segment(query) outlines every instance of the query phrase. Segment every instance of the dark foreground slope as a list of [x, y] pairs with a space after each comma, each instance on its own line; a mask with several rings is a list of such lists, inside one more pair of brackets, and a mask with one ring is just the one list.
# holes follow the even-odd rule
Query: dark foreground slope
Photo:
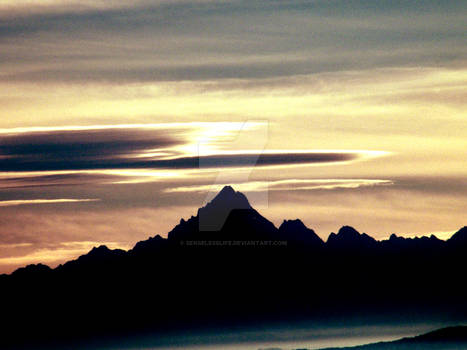
[[359, 346], [342, 348], [327, 348], [322, 350], [463, 350], [467, 349], [467, 326], [459, 326], [457, 327], [450, 327], [441, 329], [422, 335], [411, 338], [406, 338], [391, 342], [383, 342]]
[[53, 344], [73, 344], [73, 349], [92, 340], [116, 339], [130, 335], [152, 334], [180, 328], [207, 327], [253, 323], [266, 320], [333, 319], [377, 318], [399, 320], [439, 318], [452, 321], [467, 318], [467, 288], [465, 284], [465, 258], [467, 251], [467, 227], [461, 230], [447, 242], [435, 238], [406, 239], [395, 236], [386, 241], [380, 242], [347, 226], [332, 234], [326, 243], [298, 220], [286, 221], [278, 228], [252, 208], [243, 194], [226, 186], [216, 198], [188, 220], [183, 220], [164, 238], [157, 236], [138, 243], [131, 251], [111, 250], [103, 246], [93, 249], [87, 254], [54, 269], [41, 265], [28, 266], [0, 279], [0, 291], [2, 299], [2, 328], [1, 347], [36, 349], [43, 343], [48, 350]]

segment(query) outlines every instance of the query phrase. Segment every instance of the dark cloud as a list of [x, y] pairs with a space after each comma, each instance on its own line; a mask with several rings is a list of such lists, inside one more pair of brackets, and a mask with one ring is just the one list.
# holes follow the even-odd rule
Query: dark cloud
[[14, 176], [6, 177], [2, 178], [0, 172], [0, 189], [5, 188], [26, 188], [37, 187], [60, 186], [66, 186], [81, 185], [101, 183], [110, 183], [116, 180], [115, 176], [103, 174], [77, 173], [69, 173], [49, 175], [44, 175], [36, 174], [33, 176], [23, 176], [19, 173]]
[[[135, 145], [128, 149], [123, 148], [128, 153], [113, 153], [107, 149], [107, 157], [100, 157], [98, 152], [101, 145], [90, 145], [91, 152], [87, 155], [85, 144], [81, 149], [80, 154], [73, 153], [75, 148], [80, 149], [78, 144], [71, 147], [64, 146], [64, 150], [58, 146], [38, 145], [38, 149], [45, 149], [44, 158], [39, 151], [34, 153], [32, 158], [28, 152], [29, 146], [25, 154], [16, 154], [8, 158], [0, 159], [0, 165], [3, 172], [40, 171], [96, 170], [141, 169], [180, 169], [223, 168], [261, 166], [273, 166], [294, 165], [315, 164], [356, 160], [360, 157], [359, 152], [351, 153], [331, 152], [289, 153], [243, 154], [223, 154], [203, 156], [186, 156], [163, 159], [142, 160], [138, 157], [132, 157], [130, 152], [135, 153]], [[112, 144], [106, 144], [103, 146], [110, 148]], [[143, 151], [144, 147], [137, 150]], [[57, 151], [53, 152], [56, 147]]]
[[208, 168], [240, 167], [259, 166], [299, 165], [320, 163], [339, 162], [354, 160], [359, 158], [358, 152], [352, 153], [330, 152], [318, 152], [302, 153], [287, 152], [283, 153], [244, 154], [224, 154], [195, 157], [181, 157], [168, 160], [162, 160], [149, 162], [145, 162], [138, 164], [144, 167], [168, 168], [183, 169]]
[[[180, 2], [139, 6], [128, 8], [44, 14], [3, 19], [0, 23], [0, 45], [7, 48], [0, 59], [5, 65], [0, 81], [57, 81], [74, 82], [97, 81], [127, 82], [201, 80], [236, 78], [255, 79], [344, 70], [415, 65], [452, 65], [465, 59], [466, 53], [463, 43], [465, 33], [464, 18], [458, 14], [467, 10], [465, 2], [441, 2], [434, 1], [369, 3], [365, 1], [273, 1]], [[446, 25], [446, 15], [450, 22]]]
[[397, 51], [382, 55], [371, 56], [371, 52], [357, 52], [349, 55], [349, 52], [328, 57], [303, 58], [287, 57], [281, 60], [277, 58], [264, 59], [260, 62], [256, 62], [254, 57], [241, 62], [224, 62], [221, 58], [217, 62], [209, 63], [190, 64], [183, 62], [170, 67], [156, 60], [151, 66], [118, 67], [113, 64], [103, 68], [78, 68], [79, 62], [73, 67], [59, 68], [41, 68], [0, 75], [0, 80], [11, 82], [60, 82], [83, 83], [87, 82], [116, 83], [192, 81], [206, 81], [220, 79], [247, 79], [252, 80], [305, 75], [346, 70], [362, 70], [371, 68], [407, 66], [416, 61], [429, 65], [442, 63], [448, 66], [455, 66], [465, 55], [464, 49], [456, 49], [452, 51], [440, 51], [437, 47], [414, 51]]
[[130, 130], [107, 129], [109, 130], [63, 131], [57, 131], [0, 135], [0, 155], [6, 157], [3, 170], [12, 169], [8, 164], [25, 164], [24, 170], [32, 170], [34, 166], [29, 169], [27, 165], [45, 161], [58, 162], [56, 161], [71, 162], [75, 160], [98, 160], [108, 158], [116, 158], [136, 154], [145, 150], [158, 149], [171, 147], [185, 143], [176, 130], [170, 133], [166, 130], [146, 130], [142, 129]]
[[349, 161], [358, 159], [360, 156], [358, 152], [352, 153], [326, 152], [324, 153], [314, 152], [306, 154], [300, 153], [240, 154], [225, 154], [204, 156], [178, 157], [169, 159], [147, 160], [140, 160], [137, 158], [112, 158], [87, 160], [85, 155], [82, 159], [72, 158], [67, 160], [61, 150], [57, 154], [57, 159], [38, 158], [33, 160], [29, 158], [15, 157], [4, 159], [0, 159], [0, 163], [2, 170], [7, 172], [30, 171], [55, 171], [78, 170], [133, 169], [182, 169], [219, 168], [231, 167], [266, 166], [299, 165]]
[[326, 16], [332, 18], [361, 18], [365, 16], [399, 15], [410, 16], [423, 14], [438, 13], [443, 15], [454, 14], [467, 8], [464, 2], [440, 2], [436, 0], [425, 0], [414, 2], [401, 1], [376, 2], [370, 3], [364, 0], [337, 1], [308, 1], [300, 0], [289, 1], [275, 0], [271, 1], [257, 0], [249, 1], [182, 1], [145, 3], [131, 7], [114, 7], [110, 6], [106, 9], [90, 8], [86, 11], [70, 8], [60, 13], [48, 12], [35, 13], [26, 11], [11, 18], [4, 18], [0, 27], [0, 34], [23, 34], [49, 30], [54, 31], [58, 30], [85, 29], [79, 26], [86, 24], [95, 30], [111, 30], [132, 29], [150, 27], [158, 27], [163, 30], [181, 22], [191, 25], [195, 19], [210, 17], [237, 16], [250, 16], [269, 15], [284, 12], [291, 14], [307, 13], [309, 11], [318, 16]]
[[[38, 131], [24, 131], [4, 130], [0, 135], [0, 188], [11, 188], [89, 184], [105, 184], [131, 181], [146, 177], [143, 181], [153, 181], [159, 177], [156, 173], [141, 174], [141, 171], [178, 171], [209, 170], [279, 166], [294, 166], [354, 161], [372, 154], [364, 151], [268, 151], [262, 152], [248, 151], [231, 153], [219, 151], [215, 153], [201, 156], [183, 151], [186, 147], [196, 149], [197, 137], [192, 135], [197, 133], [196, 126], [181, 126], [152, 128], [144, 127], [102, 127], [78, 129], [50, 129]], [[214, 145], [222, 147], [228, 141], [219, 136], [209, 141]], [[129, 169], [135, 173], [128, 173]]]

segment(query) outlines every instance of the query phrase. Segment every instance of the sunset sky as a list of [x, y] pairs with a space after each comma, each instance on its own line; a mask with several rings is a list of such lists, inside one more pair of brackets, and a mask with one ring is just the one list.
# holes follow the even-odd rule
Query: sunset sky
[[259, 0], [142, 0], [130, 1], [5, 0], [0, 2], [0, 274], [30, 263], [42, 262], [52, 266], [78, 256], [99, 244], [128, 249], [138, 241], [157, 234], [164, 236], [182, 218], [188, 218], [226, 183], [245, 193], [259, 212], [279, 226], [283, 219], [301, 219], [324, 239], [345, 224], [383, 240], [393, 232], [403, 236], [430, 235], [446, 238], [467, 223], [467, 1]]

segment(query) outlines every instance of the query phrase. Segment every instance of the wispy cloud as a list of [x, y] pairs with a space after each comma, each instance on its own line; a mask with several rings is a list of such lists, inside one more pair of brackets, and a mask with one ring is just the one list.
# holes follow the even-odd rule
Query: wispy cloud
[[[93, 182], [98, 183], [128, 183], [154, 181], [169, 178], [175, 178], [182, 174], [227, 169], [314, 166], [319, 165], [342, 164], [384, 156], [389, 152], [360, 150], [265, 150], [249, 149], [248, 141], [255, 138], [256, 129], [261, 124], [254, 123], [225, 123], [161, 124], [129, 126], [125, 125], [84, 127], [32, 128], [0, 129], [0, 187], [18, 187], [44, 185], [61, 185]], [[233, 140], [240, 132], [245, 143], [233, 143], [235, 150], [229, 150]]]
[[49, 204], [68, 203], [91, 202], [98, 201], [101, 199], [78, 199], [62, 198], [60, 199], [39, 199], [17, 200], [10, 200], [0, 201], [0, 207], [27, 205]]
[[171, 188], [164, 191], [169, 192], [210, 192], [208, 191], [217, 192], [225, 185], [233, 185], [236, 190], [247, 192], [268, 191], [322, 190], [345, 189], [354, 189], [366, 186], [372, 186], [391, 185], [395, 183], [391, 180], [373, 179], [289, 179], [284, 180], [266, 181], [252, 181], [243, 183], [215, 184], [204, 185], [182, 186]]
[[[450, 66], [465, 60], [466, 50], [461, 44], [464, 37], [464, 15], [467, 6], [462, 2], [446, 2], [442, 4], [427, 0], [420, 1], [415, 5], [397, 2], [369, 6], [364, 1], [340, 2], [295, 0], [286, 2], [253, 0], [247, 1], [138, 1], [130, 6], [116, 1], [83, 2], [47, 1], [45, 6], [34, 6], [29, 2], [9, 2], [0, 11], [3, 20], [0, 25], [0, 44], [6, 48], [1, 60], [6, 63], [0, 75], [0, 81], [59, 82], [75, 83], [98, 82], [148, 82], [197, 80], [201, 81], [232, 78], [245, 78], [258, 79], [371, 68], [423, 65]], [[445, 19], [448, 14], [450, 22], [447, 27]]]

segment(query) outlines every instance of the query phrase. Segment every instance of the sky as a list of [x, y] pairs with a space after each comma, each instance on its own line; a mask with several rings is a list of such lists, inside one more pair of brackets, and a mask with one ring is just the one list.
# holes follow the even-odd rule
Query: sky
[[467, 223], [465, 212], [467, 205], [467, 32], [465, 27], [466, 1], [260, 0], [141, 0], [131, 1], [4, 0], [0, 2], [0, 274], [28, 264], [42, 262], [53, 266], [76, 257], [103, 243], [112, 248], [130, 249], [136, 242], [158, 234], [164, 236], [183, 218], [189, 218], [226, 183], [248, 195], [254, 207], [277, 226], [285, 219], [299, 218], [324, 239], [345, 224], [383, 240], [393, 233], [403, 236], [436, 235], [444, 240]]

